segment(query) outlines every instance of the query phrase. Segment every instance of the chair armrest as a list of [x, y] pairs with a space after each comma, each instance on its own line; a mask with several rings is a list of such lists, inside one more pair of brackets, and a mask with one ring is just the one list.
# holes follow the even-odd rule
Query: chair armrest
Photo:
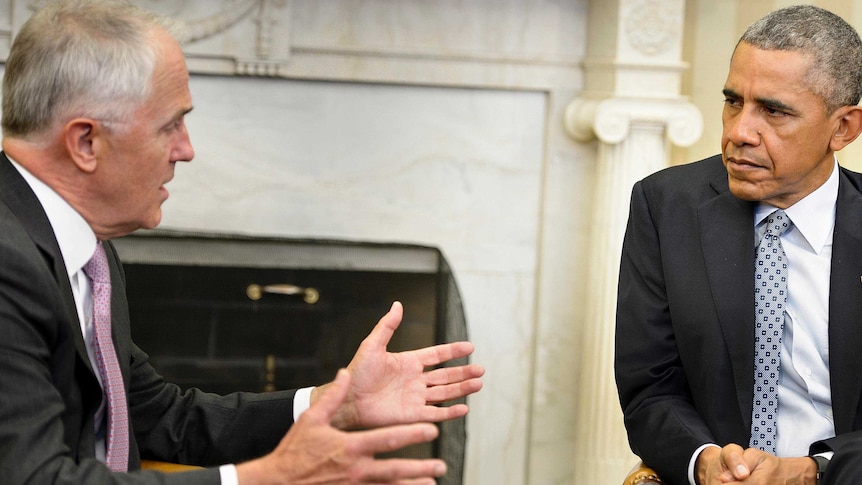
[[167, 473], [171, 473], [195, 470], [201, 469], [202, 467], [187, 465], [151, 460], [141, 460], [141, 470], [150, 470], [159, 471]]
[[644, 464], [643, 462], [639, 462], [628, 475], [622, 485], [642, 485], [663, 484], [664, 482], [659, 478], [657, 473], [652, 469]]

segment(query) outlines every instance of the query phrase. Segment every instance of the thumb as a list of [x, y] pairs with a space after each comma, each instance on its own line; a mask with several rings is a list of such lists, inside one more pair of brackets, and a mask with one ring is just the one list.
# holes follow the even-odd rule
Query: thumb
[[388, 312], [381, 318], [363, 342], [362, 344], [375, 348], [381, 348], [386, 349], [395, 331], [400, 325], [403, 315], [403, 308], [401, 302], [395, 301]]
[[349, 373], [346, 369], [342, 368], [338, 372], [333, 382], [326, 386], [326, 391], [314, 402], [302, 416], [310, 415], [310, 417], [316, 421], [330, 423], [336, 412], [343, 403], [348, 393], [350, 386], [351, 377]]

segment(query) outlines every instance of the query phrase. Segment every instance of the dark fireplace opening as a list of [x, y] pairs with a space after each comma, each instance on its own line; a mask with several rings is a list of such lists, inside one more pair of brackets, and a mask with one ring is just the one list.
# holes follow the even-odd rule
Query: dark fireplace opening
[[[241, 390], [259, 392], [302, 387], [331, 380], [339, 368], [346, 366], [359, 344], [396, 298], [405, 305], [405, 317], [389, 348], [394, 351], [435, 344], [436, 309], [434, 298], [436, 276], [427, 274], [357, 271], [302, 270], [139, 264], [125, 264], [129, 295], [135, 295], [130, 304], [135, 342], [149, 354], [153, 363], [167, 379], [182, 386], [194, 386], [206, 391], [224, 393]], [[256, 300], [255, 286], [294, 286], [316, 292], [318, 301], [307, 303], [301, 294], [264, 293]]]
[[[392, 351], [407, 350], [467, 338], [466, 324], [456, 282], [442, 253], [437, 248], [413, 245], [180, 233], [167, 231], [146, 231], [115, 240], [125, 271], [134, 341], [150, 356], [151, 363], [169, 382], [219, 393], [238, 391], [263, 392], [316, 385], [330, 381], [340, 367], [345, 367], [363, 339], [396, 299], [404, 304], [404, 318], [388, 349]], [[445, 458], [450, 471], [440, 484], [461, 484], [466, 430], [463, 419], [440, 424], [440, 437], [432, 444], [415, 446], [394, 455]]]

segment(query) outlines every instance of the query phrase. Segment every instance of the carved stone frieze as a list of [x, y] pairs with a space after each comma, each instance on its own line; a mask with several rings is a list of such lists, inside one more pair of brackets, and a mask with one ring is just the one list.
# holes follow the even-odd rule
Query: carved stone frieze
[[[282, 67], [290, 58], [290, 0], [132, 0], [136, 5], [169, 17], [182, 26], [179, 41], [183, 44], [191, 73], [231, 74], [261, 76], [278, 76]], [[39, 7], [48, 0], [29, 0], [26, 4], [28, 15]]]
[[[579, 89], [583, 83], [580, 61], [586, 20], [583, 14], [586, 0], [556, 5], [543, 2], [499, 2], [495, 0], [472, 0], [466, 3], [436, 2], [425, 0], [401, 0], [394, 2], [369, 0], [128, 0], [137, 5], [174, 19], [186, 27], [183, 47], [191, 74], [267, 76], [292, 79], [395, 84], [504, 88], [536, 90]], [[44, 0], [0, 0], [0, 64], [5, 60], [9, 47], [4, 45], [3, 6], [10, 6], [10, 38]]]
[[630, 0], [625, 6], [624, 13], [624, 30], [629, 44], [637, 51], [647, 56], [656, 56], [666, 52], [680, 42], [680, 33], [682, 12], [683, 6], [681, 2], [661, 0]]

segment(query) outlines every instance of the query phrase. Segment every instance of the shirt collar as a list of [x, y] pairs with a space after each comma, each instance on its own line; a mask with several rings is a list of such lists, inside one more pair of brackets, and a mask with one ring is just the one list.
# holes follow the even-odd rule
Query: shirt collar
[[[819, 254], [831, 239], [834, 223], [839, 184], [839, 170], [836, 156], [831, 175], [824, 184], [808, 195], [785, 210], [785, 212], [804, 238], [815, 252]], [[759, 225], [776, 207], [761, 202], [755, 210], [755, 226]]]
[[50, 222], [63, 258], [69, 277], [81, 270], [93, 255], [97, 241], [95, 234], [85, 219], [54, 190], [36, 177], [15, 161], [9, 158], [10, 162], [19, 172], [31, 188], [42, 206]]

